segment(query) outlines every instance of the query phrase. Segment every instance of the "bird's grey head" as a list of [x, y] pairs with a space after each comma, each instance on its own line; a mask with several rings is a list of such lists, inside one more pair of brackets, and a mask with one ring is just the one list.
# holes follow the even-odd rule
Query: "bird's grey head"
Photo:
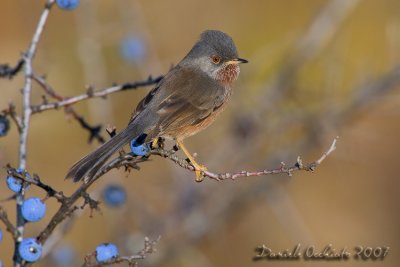
[[225, 84], [229, 84], [236, 79], [240, 71], [239, 63], [247, 63], [247, 60], [239, 58], [235, 44], [230, 36], [223, 32], [215, 30], [207, 30], [201, 34], [200, 40], [195, 44], [191, 50], [178, 65], [199, 69], [212, 78], [217, 80]]

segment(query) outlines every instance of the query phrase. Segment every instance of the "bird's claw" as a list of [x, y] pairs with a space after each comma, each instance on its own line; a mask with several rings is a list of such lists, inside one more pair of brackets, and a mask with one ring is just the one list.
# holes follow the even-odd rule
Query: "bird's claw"
[[194, 158], [190, 153], [185, 147], [181, 141], [177, 141], [178, 146], [179, 146], [187, 157], [188, 162], [190, 162], [194, 169], [196, 176], [195, 181], [198, 182], [202, 182], [204, 178], [204, 172], [207, 171], [207, 168], [203, 165], [197, 163]]
[[198, 166], [193, 165], [195, 169], [196, 178], [195, 179], [196, 182], [202, 182], [204, 178], [203, 172], [207, 171], [208, 169], [203, 165], [195, 164]]

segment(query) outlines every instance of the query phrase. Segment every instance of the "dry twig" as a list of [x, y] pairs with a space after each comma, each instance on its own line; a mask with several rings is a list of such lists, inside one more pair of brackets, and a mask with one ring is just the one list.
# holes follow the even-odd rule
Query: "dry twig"
[[95, 256], [95, 252], [90, 254], [85, 257], [85, 261], [83, 265], [83, 267], [95, 267], [108, 266], [121, 263], [128, 263], [130, 267], [131, 266], [137, 266], [137, 261], [140, 260], [145, 259], [148, 255], [153, 253], [157, 251], [155, 247], [158, 242], [159, 242], [160, 238], [159, 236], [156, 240], [151, 240], [147, 237], [145, 237], [143, 250], [141, 250], [137, 253], [133, 255], [127, 256], [118, 256], [109, 260], [105, 262], [101, 262], [93, 261], [93, 259]]
[[[42, 34], [51, 8], [55, 1], [53, 0], [48, 0], [46, 3], [41, 15], [30, 45], [23, 58], [24, 64], [24, 71], [25, 83], [23, 89], [23, 112], [20, 132], [19, 151], [19, 168], [24, 169], [26, 168], [26, 153], [27, 155], [26, 147], [29, 129], [30, 119], [32, 113], [31, 106], [32, 76], [33, 72], [32, 67], [32, 61], [35, 55], [40, 38]], [[22, 190], [16, 194], [17, 215], [16, 224], [16, 239], [14, 251], [14, 266], [19, 267], [22, 263], [22, 259], [18, 252], [19, 245], [23, 238], [25, 221], [22, 215], [21, 209], [24, 198], [25, 185], [23, 183]]]

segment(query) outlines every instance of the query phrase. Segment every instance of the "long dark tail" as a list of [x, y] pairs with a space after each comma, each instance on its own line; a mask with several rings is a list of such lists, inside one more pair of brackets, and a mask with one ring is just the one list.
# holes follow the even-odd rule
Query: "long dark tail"
[[83, 179], [86, 182], [90, 181], [90, 180], [112, 155], [131, 140], [140, 134], [134, 124], [129, 124], [127, 128], [126, 128], [94, 151], [89, 154], [74, 164], [70, 169], [65, 178], [71, 178], [75, 183]]

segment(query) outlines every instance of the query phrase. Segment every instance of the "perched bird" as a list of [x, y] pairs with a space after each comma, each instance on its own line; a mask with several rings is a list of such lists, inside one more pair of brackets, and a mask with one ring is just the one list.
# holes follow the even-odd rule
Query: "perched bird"
[[134, 111], [127, 127], [97, 149], [74, 164], [67, 174], [67, 178], [71, 178], [76, 182], [82, 180], [88, 182], [106, 162], [110, 156], [134, 138], [140, 139], [142, 143], [149, 143], [161, 137], [175, 140], [180, 148], [186, 155], [195, 169], [196, 173], [196, 181], [200, 182], [203, 178], [202, 173], [206, 168], [195, 161], [183, 144], [184, 139], [197, 133], [210, 125], [224, 108], [227, 101], [230, 97], [232, 89], [232, 84], [237, 78], [240, 71], [239, 64], [248, 62], [247, 60], [239, 58], [236, 47], [231, 37], [223, 32], [215, 30], [207, 30], [201, 34], [200, 40], [196, 42], [188, 54], [174, 67], [164, 77], [139, 103]]

